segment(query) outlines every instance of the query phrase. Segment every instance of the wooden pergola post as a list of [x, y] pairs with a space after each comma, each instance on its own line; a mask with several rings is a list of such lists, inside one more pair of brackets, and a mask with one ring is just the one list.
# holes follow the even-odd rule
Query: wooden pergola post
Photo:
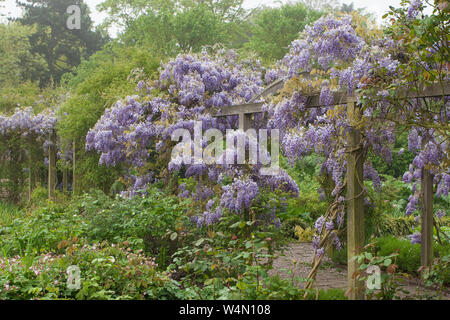
[[433, 177], [429, 169], [424, 169], [422, 173], [422, 182], [421, 186], [422, 196], [422, 212], [421, 235], [421, 265], [427, 267], [431, 266], [434, 257], [433, 242]]
[[49, 134], [49, 139], [50, 143], [48, 151], [48, 197], [50, 200], [54, 199], [54, 193], [56, 185], [56, 142], [55, 144], [54, 134]]
[[28, 165], [29, 169], [28, 176], [28, 202], [32, 201], [31, 200], [33, 185], [32, 176], [33, 178], [33, 172], [32, 167], [33, 163], [32, 156], [32, 151], [30, 147], [28, 155]]
[[73, 152], [72, 156], [73, 158], [72, 175], [72, 190], [73, 196], [75, 196], [75, 192], [76, 176], [76, 144], [74, 140], [73, 142]]
[[64, 161], [63, 175], [62, 180], [63, 178], [63, 193], [66, 194], [67, 194], [68, 180], [68, 169], [64, 166], [66, 166], [66, 162]]
[[[364, 213], [363, 176], [363, 170], [364, 158], [362, 147], [360, 146], [361, 134], [358, 129], [351, 128], [348, 134], [348, 144], [349, 152], [347, 160], [347, 229], [348, 283], [348, 287], [349, 299], [354, 300], [359, 300], [364, 299], [364, 283], [356, 276], [359, 266], [356, 260], [352, 259], [355, 255], [357, 255], [364, 245]], [[347, 115], [350, 119], [350, 123], [357, 121], [360, 117], [360, 110], [356, 107], [354, 97], [347, 97]]]
[[252, 115], [248, 113], [239, 113], [239, 130], [247, 131], [247, 130], [251, 128], [252, 121], [251, 118]]

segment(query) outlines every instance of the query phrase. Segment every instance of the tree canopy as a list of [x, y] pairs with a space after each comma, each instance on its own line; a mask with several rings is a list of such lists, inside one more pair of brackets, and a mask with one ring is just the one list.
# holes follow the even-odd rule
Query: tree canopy
[[[39, 82], [42, 87], [52, 82], [60, 83], [59, 82], [63, 74], [70, 71], [80, 63], [82, 58], [87, 58], [102, 47], [107, 40], [102, 33], [93, 30], [93, 24], [89, 14], [89, 9], [83, 0], [28, 0], [24, 1], [17, 1], [18, 6], [24, 9], [24, 15], [16, 20], [25, 25], [35, 26], [35, 32], [30, 35], [31, 52], [42, 56], [45, 60], [47, 64], [48, 70], [44, 75], [34, 74], [33, 78], [39, 78]], [[76, 29], [72, 30], [67, 27], [67, 21], [69, 17], [67, 10], [70, 5], [75, 5], [79, 7], [81, 11], [80, 22], [80, 30]]]

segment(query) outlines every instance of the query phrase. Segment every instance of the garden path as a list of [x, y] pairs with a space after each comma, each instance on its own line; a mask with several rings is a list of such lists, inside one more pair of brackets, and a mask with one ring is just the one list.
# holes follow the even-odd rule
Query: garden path
[[[310, 270], [311, 263], [314, 256], [314, 250], [311, 243], [295, 242], [290, 244], [285, 249], [283, 253], [280, 252], [273, 263], [273, 268], [268, 274], [273, 275], [278, 274], [280, 277], [290, 279], [294, 276], [298, 276], [301, 278], [306, 278]], [[347, 268], [343, 265], [337, 265], [328, 258], [324, 258], [322, 265], [317, 273], [316, 282], [316, 287], [320, 289], [335, 288], [347, 290]], [[434, 293], [420, 284], [420, 279], [416, 278], [412, 278], [403, 283], [401, 286], [412, 294], [412, 292], [421, 296]], [[450, 287], [445, 291], [443, 299], [450, 300]], [[297, 285], [303, 288], [304, 284], [301, 282]]]

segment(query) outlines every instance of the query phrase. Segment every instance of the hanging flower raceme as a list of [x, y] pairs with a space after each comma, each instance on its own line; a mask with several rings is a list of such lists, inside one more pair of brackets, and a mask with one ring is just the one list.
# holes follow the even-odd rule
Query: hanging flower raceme
[[[263, 190], [272, 191], [278, 189], [293, 195], [298, 194], [298, 186], [284, 171], [280, 171], [279, 175], [271, 178], [259, 175], [261, 157], [270, 156], [266, 150], [261, 150], [252, 137], [244, 137], [244, 150], [256, 150], [258, 157], [257, 163], [250, 163], [246, 159], [244, 164], [238, 164], [238, 155], [236, 149], [228, 145], [214, 164], [208, 164], [202, 159], [197, 159], [196, 148], [205, 148], [209, 142], [202, 134], [197, 140], [178, 145], [180, 153], [175, 156], [166, 156], [172, 155], [174, 144], [171, 137], [181, 129], [185, 129], [191, 137], [195, 137], [196, 127], [200, 123], [202, 132], [211, 129], [216, 129], [226, 138], [228, 129], [236, 128], [238, 124], [237, 116], [221, 117], [211, 117], [210, 112], [226, 106], [246, 103], [263, 90], [265, 84], [263, 79], [265, 71], [257, 61], [241, 60], [234, 51], [220, 49], [212, 55], [205, 52], [198, 54], [182, 54], [162, 66], [159, 79], [146, 86], [141, 82], [137, 91], [143, 93], [139, 96], [129, 97], [124, 101], [120, 101], [107, 111], [89, 132], [86, 141], [86, 150], [96, 150], [100, 155], [100, 163], [107, 165], [122, 165], [127, 171], [129, 189], [122, 195], [134, 196], [158, 179], [157, 171], [180, 175], [180, 177], [194, 179], [196, 185], [188, 187], [184, 184], [178, 188], [180, 197], [188, 197], [197, 202], [203, 213], [192, 219], [199, 226], [210, 225], [218, 221], [224, 211], [239, 214], [250, 210], [251, 205]], [[233, 132], [230, 137], [235, 142], [242, 138], [240, 132]], [[154, 163], [162, 163], [165, 167], [154, 169]], [[274, 212], [272, 207], [267, 210]]]
[[[383, 69], [390, 77], [396, 74], [399, 62], [392, 57], [389, 51], [393, 45], [386, 39], [374, 43], [357, 32], [350, 15], [336, 18], [331, 15], [321, 18], [311, 25], [306, 27], [301, 39], [293, 41], [288, 53], [269, 74], [270, 79], [284, 79], [285, 87], [280, 96], [274, 98], [264, 106], [269, 114], [268, 126], [280, 130], [283, 152], [291, 163], [301, 158], [313, 153], [323, 156], [321, 173], [330, 175], [334, 183], [332, 195], [336, 197], [340, 213], [321, 217], [316, 222], [317, 237], [314, 242], [317, 256], [323, 255], [323, 248], [319, 245], [324, 234], [328, 232], [334, 245], [341, 247], [336, 231], [342, 224], [345, 201], [341, 201], [344, 182], [348, 147], [346, 133], [354, 123], [350, 123], [346, 108], [333, 105], [335, 91], [342, 91], [350, 93], [359, 88], [365, 88], [368, 84], [368, 79], [374, 76], [375, 69]], [[377, 122], [373, 110], [363, 110], [363, 121], [359, 127], [365, 138], [361, 146], [365, 153], [369, 151], [386, 159], [391, 160], [390, 146], [395, 142], [394, 125], [387, 121]], [[380, 177], [369, 160], [364, 163], [364, 177], [372, 180], [377, 191], [381, 189]], [[322, 106], [313, 108], [308, 106], [308, 95], [319, 94], [319, 101]]]

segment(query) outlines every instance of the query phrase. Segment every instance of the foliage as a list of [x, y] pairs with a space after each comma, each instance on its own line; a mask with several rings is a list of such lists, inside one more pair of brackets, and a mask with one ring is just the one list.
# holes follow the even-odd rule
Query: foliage
[[[397, 263], [399, 270], [413, 274], [417, 273], [421, 265], [420, 244], [411, 244], [410, 241], [396, 238], [392, 236], [385, 237], [379, 238], [375, 240], [375, 248], [379, 256], [386, 256], [396, 252], [398, 252]], [[442, 258], [450, 253], [450, 247], [447, 242], [443, 244], [435, 243], [435, 255]]]
[[[90, 245], [81, 245], [75, 238], [62, 254], [28, 255], [23, 257], [0, 258], [0, 299], [93, 299], [97, 300], [110, 299], [147, 299], [170, 298], [164, 290], [165, 283], [170, 284], [170, 277], [166, 274], [157, 272], [154, 259], [143, 256], [140, 252], [134, 253], [124, 244], [110, 244], [106, 242]], [[79, 266], [81, 273], [81, 290], [72, 290], [67, 287], [68, 277], [66, 273], [67, 268], [72, 265]]]
[[423, 274], [423, 278], [426, 285], [429, 286], [437, 287], [439, 291], [442, 291], [446, 285], [450, 284], [450, 255], [445, 255], [441, 257], [434, 259], [432, 265], [428, 268], [424, 268], [421, 270]]
[[[83, 0], [25, 0], [16, 2], [24, 11], [23, 17], [16, 19], [24, 25], [35, 25], [36, 31], [30, 36], [31, 52], [39, 55], [45, 59], [49, 71], [44, 74], [39, 75], [33, 74], [34, 79], [39, 76], [39, 82], [41, 87], [45, 86], [54, 82], [59, 83], [62, 75], [70, 70], [81, 62], [81, 58], [87, 58], [96, 51], [99, 50], [106, 40], [101, 33], [92, 31], [92, 22], [89, 15], [89, 9]], [[67, 9], [71, 5], [76, 5], [81, 8], [80, 25], [80, 29], [75, 32], [66, 27], [68, 18]]]
[[290, 4], [288, 3], [276, 8], [265, 7], [261, 8], [254, 12], [250, 18], [250, 34], [249, 41], [245, 43], [245, 47], [256, 52], [265, 62], [273, 62], [282, 58], [287, 52], [289, 44], [298, 37], [299, 32], [303, 31], [304, 27], [309, 24], [318, 19], [322, 13], [306, 6], [301, 3]]
[[[358, 261], [360, 274], [356, 277], [362, 281], [367, 281], [376, 284], [376, 280], [371, 277], [375, 278], [379, 277], [379, 288], [367, 288], [366, 292], [368, 299], [375, 298], [381, 300], [389, 300], [400, 299], [399, 293], [400, 289], [400, 277], [396, 274], [397, 268], [396, 261], [397, 253], [393, 253], [387, 256], [375, 255], [369, 251], [370, 245], [365, 247], [365, 249], [361, 254], [354, 257], [353, 259]], [[375, 272], [370, 270], [374, 267], [381, 272], [378, 275], [376, 270]], [[370, 276], [364, 276], [365, 272], [374, 274]]]
[[36, 32], [36, 26], [23, 25], [17, 22], [13, 22], [6, 25], [0, 23], [0, 82], [3, 86], [8, 83], [16, 85], [27, 81], [34, 82], [39, 80], [47, 70], [47, 64], [43, 56], [39, 53], [32, 52], [32, 45], [29, 38]]
[[114, 243], [127, 241], [133, 250], [142, 249], [148, 254], [156, 257], [158, 264], [164, 267], [177, 247], [181, 245], [183, 229], [183, 217], [184, 209], [188, 203], [187, 199], [180, 202], [178, 198], [168, 196], [160, 192], [154, 187], [145, 198], [138, 197], [131, 199], [122, 199], [118, 197], [112, 199], [100, 192], [85, 195], [77, 202], [75, 210], [82, 215], [85, 227], [83, 234], [88, 240], [101, 241], [105, 240]]
[[60, 120], [58, 124], [58, 133], [62, 139], [65, 148], [70, 148], [70, 142], [76, 141], [76, 151], [77, 167], [76, 174], [77, 182], [76, 189], [86, 191], [90, 188], [100, 188], [106, 192], [118, 177], [117, 169], [113, 169], [98, 165], [98, 157], [94, 154], [85, 152], [84, 146], [87, 132], [98, 120], [106, 108], [110, 107], [119, 99], [135, 93], [134, 89], [139, 81], [151, 78], [159, 66], [159, 57], [153, 53], [140, 48], [123, 48], [119, 46], [109, 45], [103, 50], [91, 56], [89, 60], [83, 61], [73, 74], [66, 74], [63, 79], [71, 93], [59, 110]]
[[307, 223], [301, 218], [289, 218], [284, 220], [283, 219], [281, 229], [283, 233], [284, 236], [290, 238], [294, 238], [296, 237], [295, 230], [296, 226], [299, 226], [303, 228], [307, 228]]
[[390, 235], [398, 237], [405, 236], [409, 235], [413, 229], [417, 226], [417, 223], [413, 217], [406, 217], [402, 216], [398, 217], [394, 217], [390, 215], [381, 215], [380, 220], [375, 227], [374, 236], [381, 237]]
[[15, 205], [4, 201], [0, 201], [0, 226], [4, 226], [10, 224], [14, 219], [24, 215], [26, 213], [25, 212]]
[[295, 228], [295, 234], [301, 242], [311, 242], [315, 234], [314, 228], [308, 227], [305, 229], [304, 229], [300, 226], [297, 225]]
[[215, 283], [216, 279], [221, 279], [222, 286], [236, 286], [242, 293], [250, 290], [256, 294], [261, 288], [263, 277], [267, 275], [267, 271], [271, 264], [279, 232], [272, 225], [269, 229], [259, 227], [252, 221], [244, 221], [233, 214], [222, 218], [213, 231], [207, 227], [196, 231], [197, 235], [188, 243], [173, 255], [173, 264], [169, 270], [185, 273], [186, 277], [182, 280], [194, 285], [202, 282], [206, 285]]
[[155, 52], [169, 56], [173, 56], [181, 52], [199, 52], [203, 45], [213, 45], [217, 43], [227, 44], [234, 41], [235, 35], [244, 31], [241, 26], [245, 11], [242, 7], [242, 0], [210, 1], [203, 2], [193, 1], [148, 1], [144, 2], [136, 1], [131, 2], [118, 0], [105, 1], [99, 6], [101, 11], [107, 12], [110, 18], [105, 22], [108, 26], [112, 23], [123, 25], [125, 28], [120, 38], [125, 44], [133, 46], [137, 45], [145, 47]]

